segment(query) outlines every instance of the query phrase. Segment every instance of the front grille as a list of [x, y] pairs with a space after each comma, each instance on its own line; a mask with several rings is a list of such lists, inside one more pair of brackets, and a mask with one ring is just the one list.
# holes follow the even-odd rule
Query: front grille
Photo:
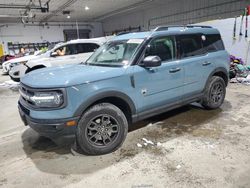
[[33, 96], [34, 96], [34, 92], [29, 89], [25, 86], [21, 84], [19, 90], [21, 96], [24, 101], [28, 104], [34, 106], [32, 105], [36, 105], [29, 99]]
[[23, 111], [25, 115], [30, 115], [30, 110], [29, 110], [26, 108], [19, 102], [19, 106], [22, 111]]

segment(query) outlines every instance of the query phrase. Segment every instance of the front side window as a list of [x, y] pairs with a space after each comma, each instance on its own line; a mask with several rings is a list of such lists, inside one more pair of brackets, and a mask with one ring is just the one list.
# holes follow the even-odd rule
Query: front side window
[[202, 36], [197, 34], [198, 35], [182, 35], [178, 37], [179, 41], [179, 53], [181, 54], [177, 55], [181, 58], [183, 58], [195, 56], [204, 54], [205, 52], [202, 45]]
[[166, 61], [173, 60], [175, 57], [175, 42], [173, 38], [168, 36], [166, 37], [165, 37], [154, 39], [151, 41], [146, 50], [145, 57], [150, 56], [158, 56], [160, 57], [162, 61]]
[[131, 61], [140, 45], [143, 41], [143, 39], [130, 39], [132, 40], [113, 41], [108, 43], [104, 45], [95, 52], [90, 58], [87, 62], [88, 64], [97, 65], [116, 66], [121, 66], [128, 65]]
[[66, 45], [58, 48], [54, 51], [57, 53], [58, 56], [72, 55], [77, 54], [77, 52], [76, 45], [74, 44], [68, 44], [70, 45]]

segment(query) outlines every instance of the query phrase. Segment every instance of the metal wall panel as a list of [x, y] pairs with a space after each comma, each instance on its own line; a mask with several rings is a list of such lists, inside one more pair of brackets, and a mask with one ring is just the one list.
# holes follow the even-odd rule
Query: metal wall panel
[[150, 6], [141, 10], [139, 9], [129, 12], [109, 18], [103, 21], [103, 27], [105, 32], [111, 32], [112, 30], [125, 28], [130, 26], [132, 27], [141, 26], [145, 30], [153, 28], [159, 25], [185, 24], [202, 22], [216, 19], [220, 19], [233, 17], [238, 16], [243, 12], [244, 7], [250, 4], [250, 0], [154, 0]]

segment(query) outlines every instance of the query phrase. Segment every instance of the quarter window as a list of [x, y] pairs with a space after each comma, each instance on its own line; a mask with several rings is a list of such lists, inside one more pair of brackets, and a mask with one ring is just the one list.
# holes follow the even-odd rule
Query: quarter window
[[203, 41], [203, 45], [207, 52], [214, 52], [222, 50], [225, 50], [225, 48], [220, 35], [218, 34], [210, 34], [212, 35], [208, 35], [204, 36], [206, 37], [206, 40]]

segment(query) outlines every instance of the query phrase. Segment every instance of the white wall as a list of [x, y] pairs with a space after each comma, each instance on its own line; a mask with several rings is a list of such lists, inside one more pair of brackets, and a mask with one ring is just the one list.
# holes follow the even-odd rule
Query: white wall
[[[64, 37], [63, 32], [64, 29], [74, 29], [76, 28], [75, 23], [72, 23], [73, 27], [71, 26], [51, 26], [47, 27], [35, 26], [25, 26], [22, 24], [16, 24], [10, 23], [8, 24], [4, 24], [5, 26], [0, 27], [0, 43], [4, 44], [5, 49], [5, 53], [8, 53], [7, 49], [7, 44], [8, 42], [17, 43], [28, 43], [43, 42], [47, 41], [51, 42], [64, 41]], [[102, 25], [101, 23], [91, 23], [92, 27], [79, 26], [79, 29], [89, 29], [91, 30], [90, 37], [98, 37], [103, 36]]]

